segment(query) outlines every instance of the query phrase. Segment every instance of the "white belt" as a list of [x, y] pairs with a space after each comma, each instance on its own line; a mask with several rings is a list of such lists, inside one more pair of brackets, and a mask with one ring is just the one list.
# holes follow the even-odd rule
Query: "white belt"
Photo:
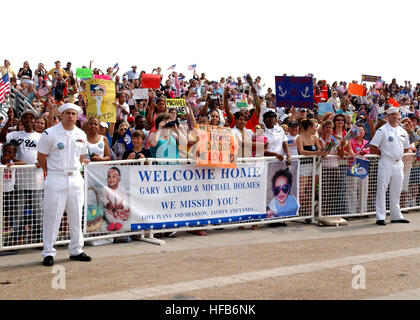
[[52, 174], [68, 176], [78, 175], [79, 174], [80, 176], [80, 170], [48, 170], [47, 172]]

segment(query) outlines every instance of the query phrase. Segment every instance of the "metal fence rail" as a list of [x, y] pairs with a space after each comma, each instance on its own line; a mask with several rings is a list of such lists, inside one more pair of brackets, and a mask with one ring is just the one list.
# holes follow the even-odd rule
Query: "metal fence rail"
[[[320, 167], [319, 178], [319, 206], [315, 213], [319, 218], [324, 217], [338, 216], [343, 217], [355, 217], [376, 214], [375, 208], [378, 166], [379, 155], [368, 155], [364, 158], [370, 161], [370, 171], [368, 176], [364, 179], [347, 176], [347, 172], [350, 166], [353, 162], [355, 158], [346, 158], [342, 159], [337, 156], [328, 156], [322, 163]], [[401, 195], [400, 207], [402, 211], [414, 210], [420, 208], [420, 163], [417, 163], [415, 154], [411, 153], [404, 155], [403, 159], [404, 165], [404, 178], [403, 189]], [[386, 204], [387, 212], [389, 212], [389, 196], [387, 191]]]
[[[292, 157], [292, 165], [297, 165], [299, 174], [299, 193], [297, 197], [300, 204], [299, 215], [295, 217], [266, 219], [227, 223], [216, 225], [202, 225], [198, 227], [190, 227], [122, 232], [108, 232], [88, 233], [84, 235], [86, 241], [109, 239], [126, 236], [139, 235], [140, 240], [162, 245], [165, 242], [154, 237], [157, 233], [227, 228], [292, 221], [299, 221], [312, 222], [323, 217], [344, 217], [370, 215], [375, 214], [375, 203], [378, 157], [373, 155], [366, 158], [370, 160], [370, 174], [364, 180], [347, 176], [347, 171], [353, 160], [349, 158], [341, 159], [336, 156], [329, 156], [319, 163], [319, 158], [302, 156]], [[38, 247], [42, 246], [42, 215], [43, 184], [44, 176], [42, 170], [32, 165], [24, 166], [0, 166], [0, 227], [0, 251]], [[420, 164], [415, 162], [415, 154], [408, 154], [404, 156], [405, 176], [401, 198], [401, 206], [402, 210], [420, 209]], [[95, 166], [105, 166], [142, 164], [148, 166], [167, 165], [168, 159], [142, 159], [91, 163], [84, 169]], [[64, 214], [56, 244], [66, 244], [70, 243], [67, 219]], [[240, 158], [237, 162], [278, 161], [273, 156], [262, 158]], [[195, 163], [190, 159], [176, 159], [169, 162], [188, 165]], [[88, 191], [86, 182], [85, 196]]]

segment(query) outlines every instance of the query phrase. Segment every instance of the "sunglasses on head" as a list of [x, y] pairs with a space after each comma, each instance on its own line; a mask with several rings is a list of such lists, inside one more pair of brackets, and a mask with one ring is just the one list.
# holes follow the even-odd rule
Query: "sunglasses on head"
[[281, 187], [273, 187], [273, 192], [276, 197], [280, 192], [281, 191], [286, 194], [288, 194], [290, 191], [290, 186], [291, 188], [290, 184], [286, 184]]

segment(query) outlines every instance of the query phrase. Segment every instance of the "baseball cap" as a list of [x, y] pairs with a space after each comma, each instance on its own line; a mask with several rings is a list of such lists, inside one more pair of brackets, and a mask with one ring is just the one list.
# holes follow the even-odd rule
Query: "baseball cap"
[[100, 124], [100, 126], [108, 129], [109, 127], [107, 123], [105, 122], [100, 122], [99, 126]]
[[263, 119], [268, 118], [266, 117], [270, 117], [272, 118], [277, 116], [276, 112], [275, 112], [271, 110], [268, 111], [263, 114]]
[[133, 122], [135, 121], [134, 117], [128, 117], [127, 120], [128, 123]]
[[410, 113], [406, 116], [410, 119], [418, 119], [418, 118], [415, 113]]
[[56, 63], [60, 63], [60, 64], [62, 63], [58, 60], [54, 62]]
[[299, 123], [296, 121], [292, 121], [288, 123], [288, 126], [291, 127], [295, 127], [299, 126]]

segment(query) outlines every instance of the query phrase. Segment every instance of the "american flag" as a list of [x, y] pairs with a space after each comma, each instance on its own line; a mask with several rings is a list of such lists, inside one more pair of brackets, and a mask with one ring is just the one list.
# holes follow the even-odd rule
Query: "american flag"
[[113, 68], [114, 69], [118, 68], [118, 63], [116, 63]]
[[166, 70], [174, 70], [176, 66], [176, 64], [172, 65]]
[[7, 73], [1, 78], [0, 79], [0, 103], [4, 103], [5, 101], [5, 94], [10, 93], [10, 85], [8, 73]]
[[196, 70], [196, 66], [198, 65], [194, 64], [191, 64], [193, 65], [189, 65], [188, 68], [189, 71], [195, 71]]

